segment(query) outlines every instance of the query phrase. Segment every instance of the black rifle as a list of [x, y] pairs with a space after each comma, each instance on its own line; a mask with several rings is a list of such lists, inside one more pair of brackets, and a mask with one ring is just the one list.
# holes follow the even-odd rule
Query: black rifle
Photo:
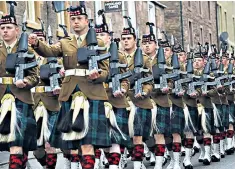
[[192, 78], [187, 77], [187, 72], [183, 71], [180, 70], [180, 66], [177, 54], [176, 55], [176, 51], [181, 50], [181, 47], [180, 44], [178, 48], [173, 48], [172, 64], [173, 66], [173, 73], [179, 74], [178, 75], [178, 77], [174, 78], [173, 77], [174, 83], [174, 90], [173, 88], [172, 93], [175, 93], [177, 95], [180, 93], [184, 92], [183, 87], [183, 86], [181, 85], [186, 84], [192, 81]]
[[147, 77], [143, 77], [145, 72], [146, 73], [147, 73], [151, 70], [147, 69], [144, 69], [143, 66], [144, 66], [143, 61], [143, 56], [141, 48], [139, 43], [140, 39], [137, 39], [137, 48], [135, 52], [134, 59], [134, 67], [133, 74], [129, 79], [132, 87], [134, 83], [134, 85], [135, 95], [141, 93], [141, 95], [145, 95], [144, 94], [142, 90], [142, 86], [144, 82], [145, 83], [153, 80], [153, 76], [152, 75]]
[[46, 91], [49, 92], [50, 92], [57, 88], [61, 87], [60, 86], [59, 80], [61, 79], [61, 74], [60, 76], [59, 72], [62, 67], [62, 65], [59, 65], [56, 57], [51, 57], [47, 58], [47, 63], [41, 66], [40, 67], [40, 77], [47, 85], [49, 80], [50, 87], [50, 91]]
[[[45, 92], [50, 92], [54, 90], [55, 89], [60, 87], [60, 79], [62, 78], [60, 74], [59, 73], [60, 69], [64, 66], [58, 64], [58, 61], [56, 57], [51, 57], [47, 58], [47, 63], [44, 65], [40, 66], [40, 77], [47, 85], [49, 81], [50, 88], [45, 88], [49, 90]], [[48, 37], [53, 38], [52, 35], [51, 30], [49, 25], [48, 30]], [[51, 45], [52, 42], [49, 38], [49, 44]]]
[[[25, 71], [35, 67], [37, 66], [37, 61], [31, 61], [36, 58], [34, 54], [29, 54], [28, 51], [28, 35], [26, 32], [26, 12], [25, 12], [23, 17], [22, 30], [21, 36], [19, 40], [19, 44], [16, 53], [8, 54], [6, 60], [6, 71], [11, 72], [9, 73], [15, 74], [15, 81], [19, 80], [23, 80], [25, 76]], [[29, 62], [30, 61], [32, 62]]]
[[165, 43], [169, 43], [167, 37], [166, 33], [165, 32], [161, 32], [165, 35], [165, 41], [160, 41], [163, 40], [158, 37], [158, 41], [159, 47], [157, 55], [157, 63], [160, 70], [159, 72], [160, 84], [155, 84], [154, 87], [155, 89], [159, 89], [168, 88], [168, 80], [174, 78], [178, 77], [178, 74], [176, 73], [169, 73], [171, 74], [166, 73], [166, 70], [173, 70], [173, 67], [170, 67], [166, 65], [166, 62], [164, 54], [164, 50], [162, 45], [167, 44]]
[[78, 48], [77, 55], [78, 63], [86, 63], [88, 62], [90, 72], [92, 70], [96, 70], [99, 72], [101, 72], [101, 69], [99, 69], [98, 64], [98, 62], [109, 58], [111, 57], [111, 54], [109, 52], [104, 54], [99, 54], [100, 51], [106, 51], [106, 47], [100, 47], [99, 48], [97, 39], [96, 34], [96, 32], [93, 26], [95, 25], [91, 24], [89, 25], [92, 27], [90, 27], [86, 37], [87, 45], [87, 47]]
[[109, 60], [109, 76], [108, 80], [109, 84], [109, 88], [112, 88], [112, 92], [115, 93], [117, 91], [121, 91], [121, 80], [122, 80], [131, 76], [132, 75], [131, 71], [128, 71], [124, 73], [120, 73], [120, 68], [127, 68], [128, 65], [126, 64], [120, 64], [119, 61], [118, 48], [117, 44], [117, 40], [114, 40], [113, 38], [113, 34], [111, 31], [111, 42], [110, 46], [109, 51], [111, 55], [110, 59]]

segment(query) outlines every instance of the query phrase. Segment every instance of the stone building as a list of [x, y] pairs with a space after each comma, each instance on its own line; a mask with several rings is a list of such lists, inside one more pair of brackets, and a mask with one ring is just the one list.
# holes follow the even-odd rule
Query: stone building
[[235, 2], [233, 1], [217, 1], [217, 5], [218, 27], [218, 36], [223, 32], [228, 32], [229, 36], [230, 47], [231, 45], [234, 46], [235, 46], [235, 12]]
[[167, 33], [172, 34], [186, 47], [189, 43], [191, 47], [195, 47], [198, 43], [198, 42], [203, 43], [208, 42], [211, 44], [217, 44], [217, 27], [216, 20], [217, 22], [216, 7], [216, 1], [162, 1], [161, 3], [167, 6], [165, 9], [165, 28]]
[[[123, 18], [124, 15], [130, 16], [132, 21], [133, 26], [139, 30], [140, 37], [144, 33], [146, 33], [146, 27], [145, 23], [149, 21], [153, 22], [158, 28], [164, 29], [164, 13], [165, 5], [159, 2], [155, 1], [114, 1], [118, 4], [121, 4], [120, 9], [112, 12], [107, 10], [106, 17], [107, 21], [111, 26], [112, 30], [115, 32], [114, 37], [120, 37], [120, 34], [123, 28], [124, 23]], [[45, 24], [45, 29], [50, 25], [52, 29], [54, 37], [55, 39], [56, 29], [58, 28], [58, 24], [64, 24], [68, 26], [68, 30], [70, 30], [69, 21], [69, 16], [68, 12], [62, 12], [58, 14], [52, 10], [52, 5], [51, 1], [17, 1], [17, 6], [15, 11], [19, 24], [22, 20], [22, 16], [26, 8], [27, 11], [29, 22], [35, 22], [39, 23], [38, 16], [43, 20]], [[99, 9], [103, 9], [108, 6], [107, 3], [112, 1], [86, 1], [86, 5], [87, 11], [89, 15], [88, 17], [94, 19], [95, 15]], [[0, 9], [1, 13], [5, 13], [9, 11], [9, 5], [4, 1], [0, 1]], [[79, 5], [79, 1], [65, 1], [65, 6], [68, 7], [72, 4], [73, 5]], [[113, 7], [109, 8], [112, 9]]]

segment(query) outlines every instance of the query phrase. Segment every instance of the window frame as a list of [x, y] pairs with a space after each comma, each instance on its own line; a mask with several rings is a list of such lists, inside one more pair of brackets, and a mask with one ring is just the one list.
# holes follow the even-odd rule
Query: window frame
[[[156, 5], [152, 2], [148, 1], [147, 6], [148, 4], [148, 21], [153, 23], [154, 24], [154, 28], [153, 31], [156, 36], [156, 25], [157, 27], [156, 22]], [[152, 6], [152, 8], [149, 7]]]
[[36, 16], [35, 9], [35, 5], [34, 1], [26, 1], [26, 5], [27, 15], [27, 20], [31, 20], [29, 21], [36, 23]]
[[[193, 34], [193, 23], [190, 19], [188, 22], [189, 38], [189, 41], [190, 47], [194, 47], [194, 42], [193, 37], [194, 39]], [[191, 27], [191, 28], [190, 29], [190, 27]]]

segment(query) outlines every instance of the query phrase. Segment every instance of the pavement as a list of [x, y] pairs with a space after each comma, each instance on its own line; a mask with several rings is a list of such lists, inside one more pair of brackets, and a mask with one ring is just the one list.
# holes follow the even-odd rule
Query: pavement
[[[235, 169], [235, 154], [233, 155], [228, 156], [228, 155], [223, 159], [220, 160], [222, 161], [215, 163], [211, 163], [211, 165], [209, 166], [205, 166], [197, 161], [198, 159], [199, 153], [192, 158], [192, 163], [194, 167], [194, 169]], [[7, 152], [0, 152], [0, 169], [8, 169], [8, 165], [9, 153]], [[29, 154], [29, 162], [33, 169], [42, 169], [42, 168], [33, 155], [31, 151]], [[59, 152], [57, 162], [56, 169], [63, 169], [63, 155], [60, 153]], [[149, 165], [151, 164], [147, 161], [144, 161], [145, 167], [148, 169], [154, 169], [154, 167], [152, 166]], [[133, 166], [131, 161], [129, 159], [128, 164], [126, 169], [133, 169]], [[167, 167], [167, 163], [164, 167], [164, 169]], [[184, 169], [183, 165], [181, 168]]]

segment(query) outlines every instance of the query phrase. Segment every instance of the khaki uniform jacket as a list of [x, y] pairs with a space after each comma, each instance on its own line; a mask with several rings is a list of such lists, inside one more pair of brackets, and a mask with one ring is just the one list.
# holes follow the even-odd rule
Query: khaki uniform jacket
[[[77, 85], [78, 85], [80, 89], [89, 99], [96, 100], [108, 100], [108, 98], [104, 87], [102, 83], [106, 81], [108, 74], [108, 60], [106, 60], [104, 61], [99, 62], [99, 68], [103, 70], [102, 71], [100, 75], [100, 77], [95, 80], [91, 81], [93, 80], [88, 79], [88, 76], [69, 76], [65, 77], [62, 83], [62, 87], [60, 92], [59, 99], [61, 101], [67, 101], [71, 95]], [[78, 64], [77, 57], [77, 52], [78, 48], [77, 41], [75, 37], [75, 35], [72, 36], [74, 37], [70, 37], [60, 40], [60, 45], [55, 45], [49, 46], [46, 44], [40, 41], [38, 41], [38, 45], [34, 47], [35, 51], [40, 55], [46, 57], [58, 57], [63, 56], [63, 65], [65, 70], [72, 69], [88, 69], [88, 63], [84, 64]], [[98, 44], [101, 48], [105, 46], [102, 40], [98, 38]], [[87, 46], [87, 43], [85, 38], [80, 46], [83, 47]]]
[[[151, 97], [157, 105], [161, 106], [162, 107], [171, 107], [171, 106], [168, 94], [162, 93], [160, 89], [153, 89], [152, 94], [151, 92]], [[157, 59], [155, 56], [152, 62], [152, 66], [156, 65], [157, 63]]]
[[[198, 103], [201, 103], [202, 104], [204, 108], [213, 108], [212, 103], [211, 97], [215, 97], [217, 94], [217, 90], [215, 89], [210, 89], [207, 94], [206, 96], [202, 96], [201, 94], [202, 94], [200, 90], [200, 95], [197, 99]], [[196, 71], [196, 73], [194, 74], [198, 75], [202, 75], [202, 72], [204, 71]]]
[[[59, 111], [61, 106], [59, 101], [58, 100], [58, 96], [53, 94], [52, 92], [48, 93], [33, 93], [34, 100], [35, 102], [35, 106], [32, 108], [35, 109], [38, 105], [41, 100], [46, 108], [47, 109], [51, 111]], [[44, 82], [40, 81], [41, 82], [37, 85], [40, 86], [45, 86]], [[47, 59], [43, 59], [43, 63], [41, 64], [45, 64], [47, 63]]]
[[[149, 82], [148, 82], [144, 84], [143, 85], [143, 92], [145, 92], [148, 94], [142, 99], [138, 99], [134, 97], [135, 93], [133, 89], [131, 89], [128, 91], [128, 95], [135, 106], [145, 109], [152, 109], [153, 107], [152, 103], [151, 102], [150, 95], [152, 91], [153, 87], [153, 81]], [[149, 69], [149, 71], [148, 73], [144, 73], [144, 77], [148, 77], [148, 76], [152, 75], [151, 63], [147, 55], [143, 54], [143, 59], [144, 65], [143, 67], [147, 69]], [[132, 56], [130, 61], [128, 65], [130, 71], [134, 70], [134, 56]]]
[[[189, 95], [185, 93], [183, 97], [183, 102], [188, 106], [193, 107], [197, 107], [197, 102], [196, 98], [193, 98], [189, 96]], [[181, 69], [182, 71], [186, 71], [186, 67], [187, 63], [183, 63], [185, 64], [181, 63]]]
[[[124, 108], [129, 107], [128, 101], [126, 97], [127, 96], [124, 96], [120, 98], [118, 97], [119, 98], [114, 97], [112, 93], [112, 89], [110, 88], [106, 88], [107, 96], [108, 94], [109, 103], [113, 106], [117, 108]], [[129, 84], [128, 79], [123, 79], [121, 83], [121, 87], [127, 91], [129, 90]], [[125, 53], [119, 52], [119, 62], [122, 64], [127, 64], [126, 58], [124, 54]], [[120, 73], [123, 73], [127, 71], [127, 69], [125, 68], [120, 68]]]
[[[21, 101], [28, 104], [34, 104], [33, 96], [32, 95], [30, 89], [34, 87], [38, 84], [39, 80], [38, 75], [38, 69], [37, 67], [29, 70], [27, 70], [25, 72], [25, 78], [28, 80], [29, 84], [24, 88], [18, 88], [13, 84], [14, 85], [10, 85], [10, 89], [14, 96]], [[0, 77], [13, 77], [16, 75], [8, 73], [7, 73], [5, 69], [6, 59], [8, 54], [7, 53], [6, 47], [4, 43], [1, 43], [0, 46]], [[7, 85], [0, 84], [0, 98], [1, 100], [4, 95], [7, 87]], [[14, 47], [13, 46], [12, 53], [16, 53], [18, 45], [18, 41]]]

